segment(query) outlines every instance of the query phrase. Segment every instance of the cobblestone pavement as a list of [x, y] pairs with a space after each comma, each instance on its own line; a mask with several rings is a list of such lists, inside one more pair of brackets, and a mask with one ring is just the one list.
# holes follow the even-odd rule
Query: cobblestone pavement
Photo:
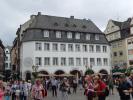
[[[69, 95], [69, 100], [86, 100], [86, 98], [83, 94], [83, 91], [81, 90], [77, 90], [79, 91], [75, 94], [73, 94]], [[60, 98], [60, 94], [58, 91], [58, 96], [57, 97], [53, 97], [51, 92], [48, 92], [48, 96], [43, 100], [61, 100]], [[115, 94], [113, 95], [108, 96], [106, 100], [120, 100], [119, 97], [118, 93], [115, 91]]]

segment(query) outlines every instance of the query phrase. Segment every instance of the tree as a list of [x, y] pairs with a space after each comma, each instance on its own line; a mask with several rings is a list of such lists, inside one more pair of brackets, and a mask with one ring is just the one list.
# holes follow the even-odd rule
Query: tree
[[89, 75], [94, 74], [94, 71], [92, 69], [88, 68], [85, 73], [85, 75]]

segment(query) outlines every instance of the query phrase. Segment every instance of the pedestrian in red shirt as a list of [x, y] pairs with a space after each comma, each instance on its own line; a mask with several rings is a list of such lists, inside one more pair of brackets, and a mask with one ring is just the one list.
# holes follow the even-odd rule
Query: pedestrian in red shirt
[[106, 87], [107, 87], [105, 83], [101, 80], [100, 75], [96, 75], [95, 78], [96, 81], [97, 79], [97, 83], [94, 87], [95, 90], [97, 94], [98, 98], [98, 100], [105, 100], [106, 98], [106, 93], [105, 95]]

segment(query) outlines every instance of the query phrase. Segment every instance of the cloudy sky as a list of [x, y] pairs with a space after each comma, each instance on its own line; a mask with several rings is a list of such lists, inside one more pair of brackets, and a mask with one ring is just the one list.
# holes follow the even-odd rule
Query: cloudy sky
[[83, 18], [90, 19], [103, 31], [105, 28], [109, 19], [112, 19], [122, 21], [126, 20], [129, 17], [133, 17], [133, 0], [0, 0], [0, 37], [2, 41], [3, 41], [5, 45], [12, 45], [12, 41], [13, 41], [16, 35], [16, 31], [19, 26], [29, 19], [31, 14], [37, 14], [37, 12], [42, 12], [42, 14], [52, 15], [59, 16], [68, 17], [74, 14], [75, 18], [78, 18], [85, 19]]

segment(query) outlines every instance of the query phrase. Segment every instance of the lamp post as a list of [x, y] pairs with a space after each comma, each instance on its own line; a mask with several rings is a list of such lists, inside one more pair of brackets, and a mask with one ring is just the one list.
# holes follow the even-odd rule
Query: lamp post
[[35, 66], [34, 64], [32, 67], [33, 72], [32, 73], [35, 79], [36, 79], [38, 74], [38, 70], [39, 66], [37, 65]]

